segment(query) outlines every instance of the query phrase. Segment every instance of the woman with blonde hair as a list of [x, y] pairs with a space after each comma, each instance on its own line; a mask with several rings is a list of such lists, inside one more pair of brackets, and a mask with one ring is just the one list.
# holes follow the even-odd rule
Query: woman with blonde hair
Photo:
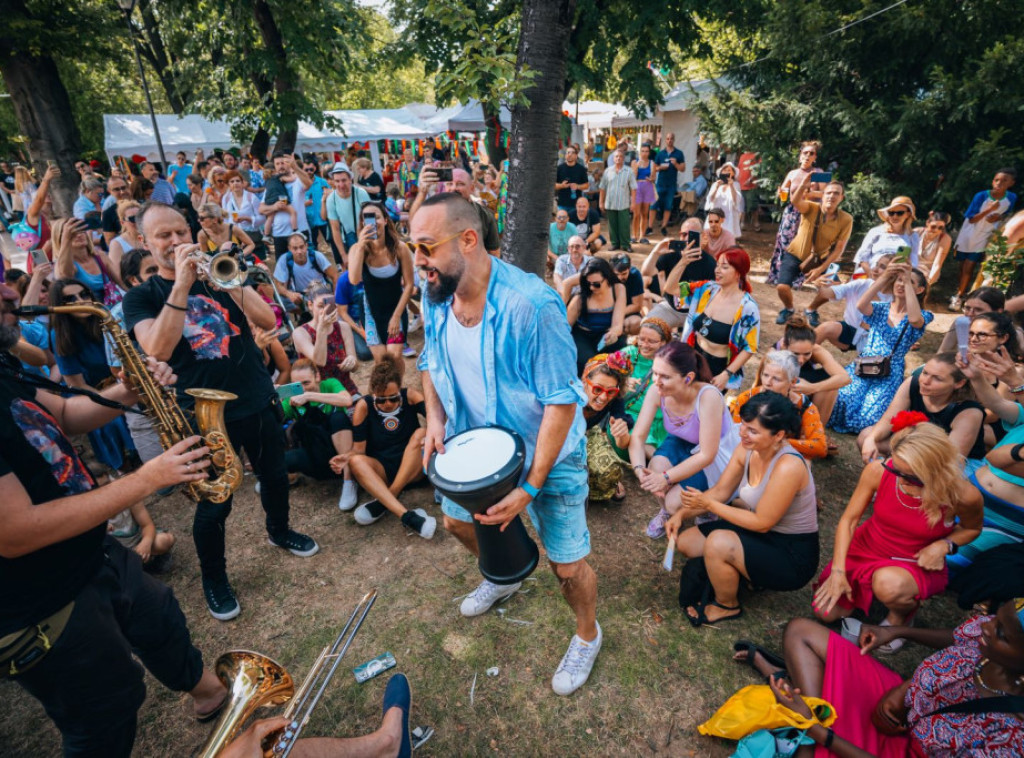
[[[856, 608], [867, 615], [875, 598], [889, 611], [880, 625], [905, 625], [923, 600], [944, 590], [948, 582], [946, 558], [980, 535], [983, 517], [983, 503], [981, 493], [962, 477], [963, 458], [942, 429], [926, 421], [925, 415], [906, 410], [892, 418], [891, 458], [868, 463], [836, 529], [833, 559], [820, 576], [813, 602], [814, 610], [825, 623], [849, 616]], [[901, 637], [878, 649], [884, 653], [895, 653], [904, 643]], [[869, 518], [857, 526], [873, 499], [873, 512]]]
[[35, 183], [29, 170], [23, 166], [16, 166], [14, 170], [15, 188], [15, 193], [12, 199], [14, 211], [26, 212], [31, 205], [38, 186]]
[[135, 220], [140, 206], [136, 201], [128, 199], [119, 201], [117, 205], [117, 213], [121, 226], [121, 233], [110, 241], [108, 256], [114, 271], [120, 271], [121, 261], [125, 254], [141, 246], [138, 231]]
[[198, 216], [201, 227], [196, 241], [204, 252], [212, 254], [217, 252], [226, 244], [230, 242], [238, 246], [246, 257], [252, 255], [255, 248], [255, 244], [248, 234], [237, 225], [224, 223], [224, 211], [220, 203], [208, 202], [200, 206]]

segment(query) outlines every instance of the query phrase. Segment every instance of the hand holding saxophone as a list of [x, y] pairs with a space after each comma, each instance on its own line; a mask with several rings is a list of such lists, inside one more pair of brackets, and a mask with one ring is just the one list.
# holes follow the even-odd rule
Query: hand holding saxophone
[[184, 483], [196, 482], [208, 478], [206, 468], [210, 465], [209, 448], [205, 446], [195, 447], [202, 443], [202, 438], [196, 434], [176, 443], [160, 455], [144, 464], [138, 474], [148, 480], [154, 491], [160, 489]]

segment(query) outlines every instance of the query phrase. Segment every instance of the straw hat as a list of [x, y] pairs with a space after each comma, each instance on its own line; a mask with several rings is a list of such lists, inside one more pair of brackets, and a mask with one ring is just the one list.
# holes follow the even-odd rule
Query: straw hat
[[908, 209], [910, 213], [910, 221], [916, 220], [916, 208], [911, 198], [907, 196], [896, 196], [888, 206], [877, 210], [879, 217], [884, 221], [888, 221], [888, 212], [898, 207], [904, 207]]

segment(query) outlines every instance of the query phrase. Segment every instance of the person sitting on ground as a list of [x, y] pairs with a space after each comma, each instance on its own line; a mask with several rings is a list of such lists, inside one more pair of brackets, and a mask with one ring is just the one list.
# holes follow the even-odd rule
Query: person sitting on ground
[[317, 250], [311, 252], [305, 236], [299, 232], [290, 236], [287, 241], [287, 252], [278, 258], [274, 270], [273, 276], [277, 289], [281, 296], [298, 308], [304, 308], [304, 293], [312, 286], [329, 287], [333, 292], [338, 276], [336, 267], [329, 261], [325, 255]]
[[[963, 298], [962, 307], [962, 315], [970, 319], [981, 314], [990, 312], [1001, 313], [1005, 309], [1007, 297], [1004, 291], [996, 287], [984, 286], [971, 292]], [[945, 334], [937, 352], [947, 352], [956, 351], [959, 346], [954, 320]]]
[[[655, 317], [649, 316], [642, 321], [635, 345], [629, 345], [621, 351], [629, 360], [632, 366], [631, 376], [627, 379], [623, 397], [626, 411], [634, 425], [639, 416], [644, 400], [653, 380], [653, 361], [657, 352], [669, 342], [672, 336], [671, 330], [667, 323]], [[645, 444], [645, 456], [648, 461], [665, 440], [667, 436], [660, 407], [655, 412]]]
[[[864, 274], [870, 276], [878, 259], [884, 255], [893, 255], [899, 257], [901, 262], [909, 262], [911, 266], [918, 267], [919, 257], [920, 237], [913, 233], [912, 225], [916, 218], [916, 209], [910, 197], [900, 196], [893, 199], [888, 207], [878, 209], [877, 213], [883, 222], [869, 230], [854, 257], [854, 263]], [[898, 253], [908, 247], [910, 252], [902, 257]]]
[[[737, 432], [722, 395], [710, 382], [711, 376], [705, 359], [690, 346], [680, 342], [670, 342], [657, 352], [652, 369], [652, 385], [648, 390], [639, 416], [632, 430], [629, 448], [630, 463], [643, 489], [664, 500], [663, 505], [647, 526], [646, 535], [654, 540], [664, 536], [666, 520], [681, 507], [681, 494], [684, 487], [708, 488], [716, 484], [738, 443]], [[660, 408], [667, 436], [648, 464], [645, 447], [656, 413]]]
[[643, 316], [642, 311], [644, 300], [644, 291], [643, 278], [639, 270], [633, 266], [629, 255], [625, 253], [619, 253], [611, 257], [610, 264], [617, 279], [625, 287], [626, 299], [626, 305], [624, 313], [624, 330], [627, 335], [637, 335]]
[[330, 463], [335, 456], [349, 453], [353, 445], [352, 423], [346, 410], [353, 406], [354, 396], [337, 378], [323, 378], [316, 364], [308, 358], [300, 358], [291, 367], [291, 382], [302, 384], [302, 393], [281, 400], [286, 420], [294, 422], [289, 431], [296, 446], [287, 450], [285, 456], [289, 474], [299, 473], [317, 480], [334, 479], [340, 474], [344, 480], [338, 506], [341, 511], [349, 511], [356, 507], [358, 488], [347, 465], [342, 467], [340, 472], [335, 472]]
[[569, 253], [568, 244], [571, 238], [577, 234], [575, 227], [569, 226], [569, 210], [559, 209], [556, 214], [555, 219], [549, 226], [547, 257], [548, 268], [553, 268], [560, 257]]
[[[859, 352], [868, 334], [868, 327], [859, 308], [859, 302], [862, 295], [876, 280], [880, 279], [893, 259], [894, 255], [884, 255], [877, 259], [869, 278], [851, 279], [845, 283], [836, 283], [822, 278], [810, 283], [817, 287], [817, 293], [804, 314], [811, 326], [815, 328], [816, 342], [823, 345], [828, 341], [844, 352], [855, 349]], [[831, 300], [842, 300], [845, 304], [842, 320], [820, 323], [818, 308]], [[891, 302], [892, 298], [891, 279], [886, 287], [876, 292], [875, 299], [879, 302]]]
[[335, 289], [334, 298], [338, 308], [338, 313], [342, 321], [348, 324], [352, 331], [356, 351], [355, 355], [361, 361], [373, 361], [373, 355], [366, 342], [365, 315], [365, 294], [363, 285], [352, 286], [349, 281], [349, 274], [347, 269], [341, 272]]
[[677, 240], [663, 239], [656, 244], [642, 265], [641, 272], [648, 287], [651, 299], [659, 301], [649, 310], [648, 315], [661, 319], [674, 329], [683, 327], [686, 319], [686, 298], [679, 296], [681, 284], [714, 280], [716, 260], [703, 246], [699, 250], [687, 249], [690, 232], [702, 233], [701, 221], [696, 218], [688, 218], [681, 226]]
[[750, 256], [741, 248], [735, 247], [723, 251], [718, 257], [715, 270], [715, 280], [698, 284], [686, 297], [689, 310], [681, 339], [699, 352], [706, 360], [713, 376], [711, 383], [721, 392], [731, 389], [738, 390], [742, 383], [744, 365], [757, 352], [760, 328], [760, 315], [758, 305], [751, 295], [752, 289], [747, 277], [750, 269]]
[[792, 353], [797, 359], [800, 365], [799, 379], [794, 386], [794, 390], [807, 396], [818, 410], [823, 423], [827, 423], [831, 415], [839, 390], [851, 381], [850, 376], [826, 348], [815, 343], [816, 334], [802, 314], [794, 314], [788, 319], [779, 347]]
[[140, 500], [114, 517], [108, 520], [108, 535], [119, 542], [122, 546], [135, 552], [142, 561], [144, 568], [155, 573], [159, 573], [167, 569], [171, 551], [176, 541], [173, 533], [157, 529], [143, 501]]
[[623, 330], [626, 301], [625, 287], [614, 275], [610, 266], [604, 259], [595, 257], [583, 265], [580, 274], [580, 293], [571, 299], [567, 308], [568, 321], [577, 350], [577, 365], [580, 375], [587, 363], [595, 355], [602, 352], [622, 350], [627, 344]]
[[[884, 461], [873, 460], [864, 468], [857, 486], [837, 526], [832, 560], [819, 577], [812, 605], [816, 614], [827, 624], [851, 615], [856, 609], [867, 615], [876, 598], [888, 611], [882, 625], [901, 626], [909, 622], [923, 600], [944, 590], [948, 581], [946, 557], [979, 536], [982, 524], [982, 497], [978, 490], [963, 478], [961, 456], [940, 428], [923, 420], [918, 414], [904, 413], [893, 417], [892, 456]], [[893, 654], [903, 646], [902, 638], [893, 640], [880, 651]], [[873, 507], [871, 516], [860, 524], [869, 504]]]
[[724, 222], [726, 215], [722, 208], [715, 206], [708, 210], [707, 215], [701, 237], [701, 248], [709, 253], [715, 260], [722, 251], [736, 246], [736, 238], [732, 231], [725, 227]]
[[928, 421], [945, 431], [964, 463], [964, 475], [969, 476], [984, 464], [983, 458], [986, 452], [983, 427], [984, 409], [974, 398], [966, 376], [956, 367], [956, 353], [940, 353], [931, 358], [921, 369], [904, 380], [886, 411], [878, 423], [863, 430], [858, 437], [862, 459], [866, 463], [889, 454], [892, 431], [891, 420], [899, 413], [906, 411], [924, 414]]
[[[857, 758], [891, 758], [967, 756], [1014, 758], [1024, 753], [1024, 728], [1019, 715], [1003, 704], [999, 695], [1020, 696], [1024, 689], [1024, 597], [998, 604], [993, 615], [974, 616], [953, 630], [864, 625], [855, 644], [808, 618], [790, 620], [783, 635], [784, 660], [752, 643], [737, 642], [735, 660], [747, 663], [769, 681], [779, 704], [814, 722], [814, 717], [803, 697], [823, 698], [835, 708], [837, 718], [830, 729], [815, 722], [805, 733], [829, 755]], [[869, 653], [904, 638], [939, 651], [926, 658], [907, 680], [872, 657]]]
[[626, 411], [622, 396], [632, 365], [623, 352], [595, 355], [587, 364], [581, 376], [588, 399], [583, 412], [587, 427], [587, 463], [589, 475], [590, 499], [600, 501], [611, 499], [617, 503], [625, 499], [625, 489], [622, 479], [622, 460], [615, 448], [626, 451], [630, 442], [630, 432], [633, 422]]
[[[568, 238], [567, 247], [568, 252], [560, 256], [555, 263], [552, 275], [553, 286], [562, 296], [564, 302], [568, 303], [571, 298], [579, 294], [579, 275], [584, 265], [593, 257], [586, 254], [587, 247], [584, 239], [578, 235], [574, 234]], [[575, 280], [571, 286], [564, 286], [565, 280], [575, 276]]]
[[934, 285], [938, 280], [941, 274], [941, 270], [952, 245], [952, 237], [946, 232], [952, 219], [948, 213], [932, 209], [928, 214], [924, 227], [917, 228], [912, 231], [919, 239], [919, 261], [918, 266], [927, 277], [930, 286]]
[[414, 389], [403, 389], [401, 385], [404, 368], [400, 357], [385, 355], [375, 364], [369, 380], [371, 395], [361, 397], [355, 404], [352, 416], [353, 432], [353, 451], [333, 457], [330, 464], [335, 473], [341, 473], [347, 464], [357, 482], [374, 498], [359, 506], [354, 513], [355, 521], [363, 526], [374, 523], [390, 512], [401, 519], [402, 524], [426, 539], [432, 539], [436, 529], [436, 519], [421, 508], [411, 512], [397, 499], [406, 486], [423, 478], [422, 449], [424, 430], [420, 427], [418, 416], [426, 414], [423, 394]]
[[600, 215], [596, 209], [591, 208], [591, 203], [584, 195], [576, 199], [575, 210], [569, 213], [569, 226], [575, 228], [577, 234], [584, 239], [590, 252], [595, 253], [605, 245], [606, 240], [602, 234], [602, 224]]
[[332, 290], [322, 284], [312, 283], [307, 291], [312, 319], [295, 330], [292, 336], [296, 351], [299, 355], [312, 361], [324, 377], [338, 380], [353, 397], [359, 394], [351, 373], [358, 365], [351, 326], [339, 319]]
[[[753, 397], [742, 408], [739, 442], [719, 480], [706, 491], [688, 486], [682, 493], [682, 507], [666, 522], [666, 536], [687, 559], [680, 581], [679, 603], [693, 627], [740, 618], [744, 614], [737, 597], [742, 578], [758, 588], [792, 592], [802, 587], [813, 577], [819, 558], [818, 527], [815, 484], [808, 463], [787, 441], [797, 435], [800, 427], [799, 411], [787, 398], [771, 391]], [[715, 518], [682, 531], [683, 520], [708, 515]]]
[[[889, 369], [888, 374], [881, 376], [857, 374], [857, 360], [846, 367], [852, 381], [840, 389], [828, 426], [840, 433], [857, 433], [878, 421], [894, 397], [904, 377], [906, 355], [923, 334], [927, 325], [934, 319], [934, 314], [921, 308], [927, 291], [926, 277], [908, 264], [892, 262], [887, 268], [884, 274], [865, 291], [858, 302], [858, 307], [870, 329], [861, 350], [861, 357], [888, 357]], [[876, 301], [876, 294], [892, 287], [893, 298], [890, 303]]]
[[808, 396], [797, 389], [800, 379], [800, 365], [796, 356], [788, 350], [772, 350], [766, 355], [761, 364], [758, 379], [754, 386], [738, 395], [731, 404], [733, 421], [738, 424], [742, 423], [741, 412], [749, 400], [764, 392], [774, 392], [788, 398], [800, 413], [800, 431], [788, 440], [790, 446], [808, 460], [824, 458], [829, 453], [824, 429], [818, 409]]

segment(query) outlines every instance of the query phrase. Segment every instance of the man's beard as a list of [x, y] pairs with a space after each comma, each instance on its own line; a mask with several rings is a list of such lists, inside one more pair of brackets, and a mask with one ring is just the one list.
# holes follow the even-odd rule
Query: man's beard
[[20, 326], [17, 323], [12, 325], [0, 325], [0, 351], [7, 351], [14, 347], [19, 341], [21, 334]]
[[428, 283], [425, 290], [428, 299], [432, 304], [437, 305], [443, 303], [452, 297], [455, 293], [461, 278], [462, 271], [460, 270], [457, 275], [445, 274], [437, 270], [437, 281], [433, 283]]

